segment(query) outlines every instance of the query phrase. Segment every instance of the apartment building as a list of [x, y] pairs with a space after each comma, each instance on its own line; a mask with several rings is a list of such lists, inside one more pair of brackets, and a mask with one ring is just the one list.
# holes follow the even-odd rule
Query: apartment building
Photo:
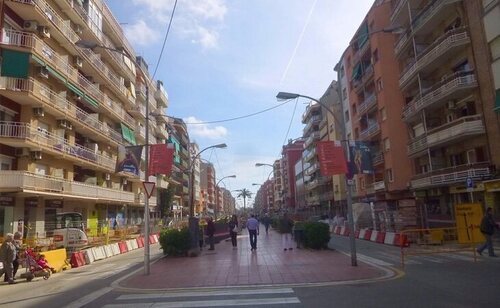
[[274, 194], [273, 199], [274, 201], [272, 207], [271, 209], [270, 207], [270, 212], [274, 212], [279, 210], [282, 207], [283, 203], [283, 184], [281, 163], [281, 159], [278, 159], [274, 161], [273, 166], [273, 176], [274, 188], [273, 186]]
[[301, 159], [304, 146], [304, 142], [301, 138], [297, 140], [290, 140], [287, 144], [282, 147], [281, 160], [282, 188], [282, 205], [281, 209], [293, 212], [295, 211], [295, 165], [297, 161]]
[[[400, 119], [405, 102], [398, 81], [399, 71], [394, 49], [395, 35], [389, 31], [390, 23], [391, 6], [389, 1], [375, 1], [373, 5], [362, 22], [343, 55], [342, 62], [336, 66], [340, 71], [340, 79], [347, 83], [339, 86], [344, 102], [348, 96], [349, 106], [342, 114], [347, 123], [351, 124], [351, 132], [346, 133], [350, 143], [361, 143], [369, 147], [371, 152], [371, 161], [354, 175], [353, 202], [364, 204], [367, 208], [374, 207], [377, 228], [391, 230], [418, 225], [416, 202], [409, 188], [412, 174], [411, 164], [406, 151], [408, 140], [405, 123]], [[355, 162], [355, 157], [350, 157], [351, 161]]]
[[200, 188], [202, 196], [204, 196], [203, 203], [203, 207], [202, 205], [203, 210], [201, 213], [205, 214], [209, 213], [214, 215], [214, 210], [216, 197], [215, 169], [212, 163], [208, 162], [203, 162], [202, 160], [201, 164], [200, 175]]
[[[25, 237], [44, 236], [52, 230], [51, 221], [57, 212], [79, 212], [84, 216], [90, 235], [96, 235], [109, 227], [109, 222], [117, 220], [118, 224], [140, 224], [144, 215], [144, 196], [142, 182], [145, 178], [143, 166], [140, 172], [116, 172], [118, 149], [124, 146], [143, 145], [146, 140], [145, 128], [146, 108], [158, 115], [150, 121], [149, 144], [164, 143], [168, 137], [163, 116], [168, 105], [168, 97], [161, 83], [155, 83], [147, 73], [147, 65], [143, 59], [137, 58], [118, 23], [103, 0], [75, 1], [36, 0], [32, 1], [5, 0], [0, 3], [0, 20], [2, 28], [0, 42], [2, 57], [0, 84], [0, 157], [2, 161], [1, 175], [0, 236], [15, 230], [25, 230]], [[83, 38], [111, 49], [97, 48], [93, 50], [78, 47], [74, 44]], [[149, 201], [151, 209], [156, 211], [156, 193]], [[164, 189], [167, 184], [161, 177], [157, 185]], [[149, 177], [149, 181], [157, 181], [156, 177]], [[109, 49], [122, 50], [121, 54]]]
[[[454, 223], [454, 205], [469, 202], [480, 202], [492, 207], [499, 198], [494, 192], [499, 187], [497, 182], [489, 182], [497, 170], [500, 157], [498, 139], [499, 129], [498, 116], [494, 111], [495, 89], [491, 80], [491, 57], [487, 43], [492, 41], [494, 37], [489, 26], [486, 32], [483, 26], [484, 5], [494, 5], [491, 1], [472, 0], [468, 1], [419, 1], [405, 0], [395, 2], [390, 17], [392, 24], [404, 27], [405, 31], [395, 42], [394, 49], [400, 68], [398, 83], [405, 97], [405, 105], [401, 113], [403, 121], [407, 125], [409, 137], [407, 151], [413, 173], [409, 185], [416, 198], [423, 201], [426, 215], [426, 224], [432, 226]], [[498, 19], [490, 21], [498, 25]]]

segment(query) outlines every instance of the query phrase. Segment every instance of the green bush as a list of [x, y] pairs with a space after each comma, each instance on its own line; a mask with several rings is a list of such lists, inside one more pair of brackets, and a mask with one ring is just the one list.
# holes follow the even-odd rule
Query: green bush
[[305, 222], [304, 225], [304, 242], [305, 246], [314, 249], [319, 249], [326, 248], [328, 243], [330, 239], [329, 227], [327, 224], [319, 222]]
[[160, 245], [162, 250], [165, 255], [178, 256], [186, 256], [190, 247], [190, 233], [187, 227], [180, 229], [165, 229], [161, 231], [160, 236]]

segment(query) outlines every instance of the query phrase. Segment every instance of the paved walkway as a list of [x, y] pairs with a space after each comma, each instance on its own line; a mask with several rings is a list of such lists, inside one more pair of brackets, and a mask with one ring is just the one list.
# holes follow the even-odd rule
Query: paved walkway
[[148, 277], [139, 271], [119, 283], [120, 287], [139, 289], [164, 289], [198, 287], [213, 287], [296, 284], [311, 283], [321, 283], [375, 279], [387, 276], [387, 272], [377, 267], [361, 262], [355, 267], [350, 266], [350, 257], [337, 251], [325, 250], [294, 249], [290, 251], [283, 251], [281, 244], [281, 235], [271, 230], [267, 236], [264, 231], [258, 236], [257, 251], [250, 252], [248, 233], [245, 229], [238, 237], [238, 246], [236, 250], [232, 248], [230, 240], [221, 242], [215, 246], [215, 251], [203, 250], [199, 257], [168, 257], [162, 258], [151, 265], [151, 272]]

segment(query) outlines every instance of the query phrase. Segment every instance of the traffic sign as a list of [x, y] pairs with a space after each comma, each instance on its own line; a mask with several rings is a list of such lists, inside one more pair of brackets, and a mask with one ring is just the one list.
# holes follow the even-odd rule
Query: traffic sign
[[473, 181], [471, 177], [467, 177], [466, 182], [466, 188], [470, 189], [473, 188]]
[[145, 191], [148, 198], [148, 200], [151, 196], [156, 184], [155, 182], [143, 182], [143, 186]]

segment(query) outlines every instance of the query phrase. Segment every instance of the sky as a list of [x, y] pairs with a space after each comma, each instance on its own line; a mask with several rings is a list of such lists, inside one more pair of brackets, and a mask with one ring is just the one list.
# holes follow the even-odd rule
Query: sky
[[[168, 115], [185, 119], [191, 140], [197, 142], [201, 149], [220, 143], [226, 143], [228, 148], [205, 151], [201, 156], [215, 165], [217, 181], [232, 174], [237, 177], [224, 179], [220, 185], [232, 190], [246, 188], [255, 194], [259, 187], [253, 183], [261, 184], [269, 177], [272, 167], [255, 167], [255, 162], [271, 164], [280, 157], [282, 147], [288, 140], [300, 137], [304, 126], [300, 120], [309, 101], [304, 99], [294, 100], [282, 105], [275, 98], [279, 91], [293, 92], [320, 98], [337, 75], [333, 70], [374, 0], [178, 0], [170, 31], [161, 57], [161, 49], [175, 0], [105, 0], [113, 13], [122, 26], [127, 37], [137, 53], [145, 59], [152, 75], [158, 64], [155, 79], [162, 80], [169, 97]], [[205, 124], [195, 124], [229, 119], [243, 117], [239, 120]], [[242, 200], [237, 200], [237, 205], [242, 206]]]

